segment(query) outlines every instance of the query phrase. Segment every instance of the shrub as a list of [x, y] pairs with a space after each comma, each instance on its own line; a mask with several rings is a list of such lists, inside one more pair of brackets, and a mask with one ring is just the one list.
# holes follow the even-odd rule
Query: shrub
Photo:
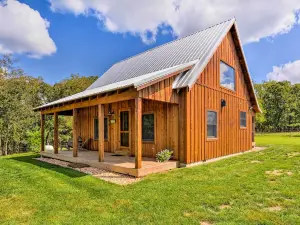
[[164, 150], [163, 150], [157, 153], [156, 156], [156, 161], [159, 162], [165, 162], [167, 161], [172, 157], [173, 151], [166, 149]]

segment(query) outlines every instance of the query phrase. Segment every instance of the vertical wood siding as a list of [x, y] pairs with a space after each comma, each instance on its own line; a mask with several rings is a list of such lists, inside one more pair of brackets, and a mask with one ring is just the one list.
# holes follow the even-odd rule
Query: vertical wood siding
[[139, 91], [139, 97], [146, 99], [159, 101], [171, 103], [179, 103], [179, 95], [172, 89], [172, 85], [176, 77], [177, 76], [173, 76], [154, 84], [147, 87]]
[[[230, 31], [219, 47], [203, 72], [198, 79], [196, 83], [190, 91], [184, 91], [180, 94], [182, 101], [180, 107], [180, 117], [185, 116], [185, 120], [180, 122], [180, 127], [185, 127], [186, 133], [185, 137], [180, 139], [180, 148], [185, 148], [185, 156], [179, 160], [186, 163], [191, 163], [205, 160], [249, 150], [252, 146], [252, 140], [251, 138], [252, 124], [251, 120], [254, 113], [248, 109], [251, 105], [248, 90], [246, 86], [244, 78], [233, 40]], [[236, 91], [232, 91], [220, 86], [220, 62], [221, 60], [235, 69], [236, 81]], [[216, 139], [207, 139], [206, 128], [207, 110], [215, 110], [218, 114], [218, 131]], [[240, 111], [245, 111], [247, 114], [247, 128], [240, 128]], [[221, 99], [226, 100], [226, 106], [221, 109]], [[181, 105], [185, 102], [185, 105]]]
[[[155, 157], [156, 153], [167, 148], [174, 151], [174, 158], [178, 160], [178, 110], [179, 106], [176, 104], [172, 104], [149, 100], [143, 99], [143, 104], [142, 113], [154, 113], [155, 123], [155, 142], [142, 142], [142, 150], [143, 156], [150, 157]], [[114, 152], [120, 149], [120, 131], [119, 111], [130, 109], [130, 132], [131, 130], [130, 147], [128, 150], [128, 154], [134, 156], [135, 135], [134, 120], [134, 115], [135, 111], [134, 108], [135, 104], [134, 100], [130, 100], [111, 104], [111, 108], [114, 112], [114, 116], [108, 116], [108, 104], [104, 105], [104, 114], [109, 120], [116, 119], [116, 123], [112, 124], [109, 123], [108, 136], [108, 141], [105, 141], [105, 152]], [[89, 142], [88, 149], [93, 150], [98, 150], [98, 141], [94, 139], [94, 118], [96, 118], [98, 114], [98, 110], [97, 106], [90, 107], [79, 109], [78, 122], [79, 120], [78, 129], [78, 135], [84, 139], [91, 138], [91, 141]]]

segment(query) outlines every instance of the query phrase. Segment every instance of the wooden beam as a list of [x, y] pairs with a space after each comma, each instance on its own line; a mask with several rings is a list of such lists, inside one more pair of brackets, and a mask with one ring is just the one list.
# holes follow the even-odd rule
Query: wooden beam
[[135, 133], [136, 131], [135, 140], [135, 168], [138, 169], [142, 168], [142, 99], [140, 98], [136, 98], [135, 101]]
[[58, 114], [56, 111], [54, 114], [54, 153], [57, 154], [58, 154]]
[[45, 125], [45, 115], [41, 114], [41, 150], [40, 148], [41, 152], [44, 152], [45, 150], [45, 133], [44, 129]]
[[99, 162], [103, 162], [104, 160], [104, 106], [103, 104], [99, 104], [98, 107], [98, 131], [99, 136], [98, 139], [98, 148], [99, 158]]
[[75, 108], [82, 108], [99, 105], [100, 104], [106, 104], [111, 103], [128, 100], [134, 99], [138, 96], [138, 92], [134, 89], [133, 89], [128, 90], [128, 91], [117, 94], [106, 96], [99, 98], [94, 99], [80, 102], [75, 102], [68, 104], [63, 105], [65, 106], [56, 107], [52, 107], [48, 109], [44, 109], [40, 110], [42, 114], [51, 114], [55, 112], [58, 112], [72, 110]]
[[78, 109], [75, 109], [74, 107], [73, 112], [73, 157], [77, 157], [78, 155]]

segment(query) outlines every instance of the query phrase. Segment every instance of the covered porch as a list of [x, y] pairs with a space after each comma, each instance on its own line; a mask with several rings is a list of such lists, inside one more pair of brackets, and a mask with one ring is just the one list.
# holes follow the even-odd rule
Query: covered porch
[[[86, 98], [74, 100], [66, 103], [58, 104], [40, 109], [41, 117], [41, 156], [48, 157], [70, 162], [82, 163], [94, 167], [104, 169], [137, 177], [144, 176], [151, 173], [161, 172], [175, 168], [179, 166], [179, 113], [178, 96], [172, 90], [171, 81], [167, 83], [168, 92], [160, 95], [156, 95], [157, 91], [150, 86], [140, 90], [132, 88], [127, 88], [100, 94]], [[73, 116], [73, 142], [72, 151], [59, 151], [59, 123], [58, 116]], [[54, 151], [45, 151], [45, 115], [53, 116], [54, 119], [53, 144]], [[163, 163], [155, 162], [155, 154], [165, 149], [173, 150], [173, 160]], [[87, 150], [82, 151], [78, 141], [78, 137], [84, 142], [88, 140], [88, 146]]]
[[97, 151], [80, 151], [77, 157], [73, 157], [72, 151], [60, 151], [56, 154], [54, 154], [54, 151], [45, 151], [40, 154], [45, 157], [53, 158], [69, 162], [86, 164], [92, 167], [111, 171], [119, 173], [126, 174], [136, 177], [142, 177], [152, 173], [156, 173], [165, 171], [179, 167], [178, 166], [178, 161], [171, 160], [167, 162], [162, 163], [156, 162], [154, 158], [142, 157], [141, 168], [137, 169], [135, 167], [135, 157], [117, 155], [114, 153], [105, 152], [104, 157], [105, 161], [101, 162], [97, 159], [98, 155]]

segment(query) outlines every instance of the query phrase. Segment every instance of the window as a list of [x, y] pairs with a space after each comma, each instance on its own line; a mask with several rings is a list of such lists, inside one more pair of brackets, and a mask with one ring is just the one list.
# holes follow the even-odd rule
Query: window
[[207, 137], [210, 138], [216, 138], [217, 136], [217, 112], [213, 111], [207, 111]]
[[[99, 138], [99, 132], [98, 128], [99, 124], [97, 123], [99, 123], [98, 118], [95, 118], [94, 121], [94, 140], [98, 140]], [[108, 118], [104, 118], [104, 140], [108, 140]]]
[[240, 112], [240, 127], [241, 127], [245, 128], [246, 126], [247, 121], [246, 118], [246, 112]]
[[98, 123], [99, 122], [97, 117], [96, 119], [95, 117], [94, 122], [94, 140], [98, 140], [99, 136]]
[[221, 61], [220, 64], [220, 85], [231, 90], [235, 90], [235, 70], [233, 68]]
[[104, 140], [106, 140], [107, 142], [108, 138], [108, 118], [104, 118]]
[[154, 141], [154, 114], [146, 114], [142, 115], [142, 140], [145, 141]]

